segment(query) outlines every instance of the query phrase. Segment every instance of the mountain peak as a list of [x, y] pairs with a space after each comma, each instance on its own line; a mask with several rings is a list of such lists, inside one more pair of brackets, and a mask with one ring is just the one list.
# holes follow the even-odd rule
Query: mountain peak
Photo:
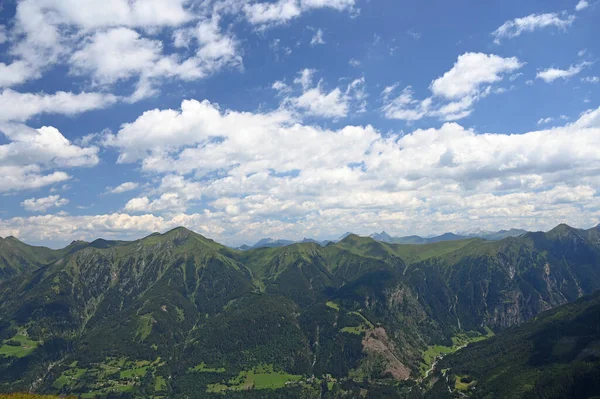
[[349, 236], [354, 234], [351, 232], [347, 232], [343, 234], [339, 237], [339, 241], [341, 241], [348, 237]]
[[341, 240], [340, 239], [340, 243], [348, 244], [352, 244], [354, 243], [368, 241], [372, 242], [375, 241], [372, 237], [363, 237], [356, 234], [351, 233]]
[[370, 237], [374, 239], [374, 240], [391, 243], [393, 241], [393, 237], [388, 234], [387, 232], [383, 231], [380, 233], [375, 233], [370, 235]]
[[564, 223], [562, 223], [560, 224], [551, 230], [550, 229], [549, 233], [556, 232], [558, 233], [565, 232], [573, 230], [574, 229], [570, 226]]
[[165, 235], [167, 234], [174, 233], [194, 233], [194, 232], [185, 227], [181, 226], [180, 226], [166, 232]]

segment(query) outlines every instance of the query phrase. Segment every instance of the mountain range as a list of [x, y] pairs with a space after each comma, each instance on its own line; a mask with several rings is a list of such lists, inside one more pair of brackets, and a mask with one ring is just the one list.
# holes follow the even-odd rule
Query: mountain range
[[[309, 398], [414, 397], [438, 386], [429, 379], [438, 376], [437, 358], [476, 341], [453, 356], [500, 337], [543, 312], [573, 301], [600, 289], [600, 226], [586, 231], [561, 224], [549, 232], [525, 233], [495, 241], [473, 238], [441, 241], [416, 245], [388, 243], [352, 234], [333, 244], [308, 242], [246, 250], [232, 249], [183, 228], [129, 242], [113, 241], [75, 242], [60, 251], [30, 246], [10, 237], [0, 241], [0, 392], [24, 391], [77, 395], [84, 398], [107, 397], [183, 398], [204, 397], [304, 397]], [[476, 370], [465, 373], [483, 384], [487, 377]]]
[[[499, 240], [509, 237], [517, 237], [526, 233], [526, 230], [516, 229], [502, 230], [495, 232], [479, 230], [457, 233], [445, 233], [439, 236], [426, 237], [416, 236], [393, 237], [384, 231], [380, 233], [374, 233], [369, 236], [375, 240], [386, 243], [405, 244], [425, 244], [446, 241], [463, 240], [471, 238], [481, 238], [487, 240]], [[235, 248], [241, 250], [245, 250], [263, 248], [270, 248], [281, 247], [299, 243], [313, 242], [324, 246], [330, 243], [335, 243], [354, 233], [347, 232], [336, 240], [317, 240], [306, 238], [300, 241], [280, 239], [264, 238], [260, 240], [252, 246], [245, 245]]]

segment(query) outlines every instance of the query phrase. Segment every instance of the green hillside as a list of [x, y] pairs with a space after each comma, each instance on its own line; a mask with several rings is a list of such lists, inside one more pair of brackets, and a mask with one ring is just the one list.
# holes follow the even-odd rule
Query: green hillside
[[418, 245], [390, 244], [352, 235], [337, 243], [324, 246], [309, 242], [281, 247], [236, 251], [183, 228], [130, 242], [97, 240], [91, 243], [77, 242], [59, 252], [16, 244], [2, 247], [1, 255], [7, 259], [17, 252], [30, 263], [12, 273], [0, 288], [0, 392], [32, 391], [49, 394], [71, 394], [83, 397], [167, 397], [171, 398], [204, 397], [331, 397], [400, 397], [415, 393], [415, 382], [429, 375], [438, 355], [452, 352], [534, 318], [538, 314], [600, 289], [600, 249], [598, 229], [584, 231], [561, 226], [547, 233], [532, 233], [495, 242], [473, 239]]
[[434, 386], [426, 395], [433, 398], [454, 397], [499, 398], [587, 398], [600, 396], [600, 294], [595, 294], [539, 315], [532, 321], [511, 329], [484, 342], [473, 344], [453, 355], [446, 357], [440, 361], [429, 383]]

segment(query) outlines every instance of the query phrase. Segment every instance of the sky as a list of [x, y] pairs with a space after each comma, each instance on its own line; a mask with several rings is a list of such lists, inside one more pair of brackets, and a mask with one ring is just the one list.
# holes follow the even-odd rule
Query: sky
[[587, 229], [600, 222], [600, 0], [511, 0], [496, 2], [413, 0], [3, 0], [0, 12], [0, 236], [15, 236], [29, 243], [59, 247], [77, 239], [132, 239], [182, 226], [228, 245], [252, 244], [263, 237], [333, 239], [348, 231], [364, 235], [383, 230], [398, 235], [520, 228], [545, 231], [562, 222]]

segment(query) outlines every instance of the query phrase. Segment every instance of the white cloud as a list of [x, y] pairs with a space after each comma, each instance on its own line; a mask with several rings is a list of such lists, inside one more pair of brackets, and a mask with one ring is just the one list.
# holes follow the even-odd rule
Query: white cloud
[[20, 93], [10, 89], [6, 89], [0, 92], [0, 122], [14, 121], [23, 122], [36, 115], [43, 114], [55, 114], [76, 115], [91, 110], [105, 108], [115, 103], [118, 99], [114, 95], [101, 93], [84, 93], [58, 92], [54, 94], [35, 93]]
[[511, 75], [509, 78], [510, 81], [512, 82], [516, 80], [520, 77], [523, 76], [523, 73], [518, 73]]
[[0, 25], [0, 44], [2, 44], [6, 42], [7, 40], [7, 33], [6, 26], [4, 25]]
[[45, 173], [42, 168], [35, 164], [24, 166], [0, 166], [0, 193], [15, 191], [38, 189], [47, 186], [67, 181], [71, 178], [67, 173], [59, 171]]
[[398, 119], [410, 121], [419, 120], [426, 116], [431, 105], [431, 99], [427, 99], [423, 101], [418, 101], [413, 98], [414, 93], [411, 86], [408, 86], [402, 90], [399, 96], [389, 101], [387, 100], [391, 94], [397, 87], [397, 85], [386, 87], [382, 93], [382, 95], [386, 103], [383, 108], [386, 118], [391, 119]]
[[287, 92], [291, 90], [291, 88], [286, 84], [282, 81], [275, 81], [277, 82], [273, 83], [272, 88], [273, 89], [281, 93], [282, 92]]
[[39, 188], [68, 180], [70, 176], [65, 172], [55, 170], [59, 168], [90, 167], [99, 163], [98, 147], [80, 147], [71, 143], [55, 127], [43, 127], [39, 129], [32, 129], [22, 125], [5, 124], [0, 126], [0, 130], [9, 142], [8, 144], [0, 145], [0, 192], [5, 192]]
[[582, 82], [591, 83], [600, 83], [600, 77], [596, 76], [590, 76], [582, 78], [581, 79]]
[[21, 79], [11, 85], [37, 78], [52, 65], [63, 63], [67, 60], [74, 49], [80, 47], [80, 43], [95, 31], [118, 27], [141, 28], [149, 29], [166, 26], [177, 26], [190, 20], [191, 14], [184, 8], [185, 0], [153, 0], [149, 1], [139, 0], [109, 0], [100, 2], [93, 0], [22, 0], [17, 5], [13, 35], [18, 38], [10, 47], [9, 54], [15, 58], [14, 63], [26, 66], [27, 70], [22, 72]]
[[578, 54], [579, 57], [582, 57], [587, 53], [587, 49], [583, 49], [579, 51]]
[[466, 53], [459, 56], [453, 68], [431, 83], [431, 90], [434, 95], [440, 96], [451, 99], [461, 98], [467, 95], [472, 95], [478, 92], [483, 84], [490, 84], [498, 82], [502, 80], [502, 75], [517, 70], [523, 66], [516, 57], [504, 58], [493, 54], [473, 53]]
[[114, 194], [119, 194], [127, 192], [134, 190], [138, 188], [139, 184], [134, 182], [125, 182], [116, 187], [112, 188], [113, 187], [108, 187], [106, 190], [107, 193]]
[[330, 91], [323, 90], [323, 80], [313, 87], [314, 76], [317, 70], [311, 69], [304, 69], [298, 73], [298, 75], [294, 80], [294, 84], [300, 86], [301, 89], [297, 96], [292, 96], [293, 88], [280, 81], [275, 82], [272, 87], [282, 93], [287, 93], [282, 103], [283, 107], [290, 107], [304, 115], [317, 117], [330, 118], [339, 118], [346, 117], [352, 108], [355, 113], [364, 112], [366, 105], [366, 94], [364, 89], [365, 83], [364, 78], [353, 80], [345, 89], [337, 87]]
[[338, 87], [328, 93], [323, 92], [321, 87], [318, 87], [309, 89], [293, 100], [294, 106], [305, 111], [307, 115], [332, 118], [341, 117], [345, 117], [348, 113], [348, 105], [344, 99], [341, 91]]
[[549, 68], [545, 70], [538, 72], [536, 76], [537, 79], [542, 79], [547, 83], [551, 83], [555, 80], [560, 79], [567, 79], [576, 75], [580, 73], [583, 69], [592, 64], [588, 62], [583, 62], [579, 64], [571, 66], [565, 70], [554, 68]]
[[[11, 87], [42, 76], [45, 71], [56, 64], [67, 64], [72, 74], [89, 77], [91, 86], [102, 85], [107, 86], [118, 82], [133, 86], [133, 94], [127, 99], [132, 102], [156, 94], [161, 81], [171, 78], [186, 80], [201, 79], [223, 68], [242, 65], [235, 36], [221, 32], [218, 13], [205, 15], [196, 10], [206, 9], [208, 5], [193, 5], [187, 0], [109, 0], [105, 3], [94, 0], [74, 1], [44, 0], [40, 1], [24, 0], [18, 3], [13, 32], [17, 40], [10, 46], [9, 54], [13, 59], [11, 63], [0, 63], [0, 87]], [[157, 39], [156, 33], [165, 28], [172, 29], [176, 47], [184, 47], [168, 54], [162, 41]], [[189, 25], [193, 22], [198, 23], [194, 28]], [[214, 11], [223, 9], [214, 5]]]
[[138, 0], [107, 0], [100, 2], [93, 0], [23, 0], [18, 4], [17, 19], [44, 18], [54, 25], [74, 25], [87, 30], [108, 27], [122, 26], [137, 27], [178, 26], [190, 20], [192, 16], [185, 8], [186, 0], [154, 0], [150, 1]]
[[577, 121], [570, 126], [580, 129], [595, 128], [600, 128], [600, 106], [596, 110], [592, 109], [587, 111], [583, 113]]
[[244, 11], [249, 22], [253, 25], [257, 25], [263, 28], [288, 22], [293, 19], [299, 17], [302, 13], [312, 9], [327, 8], [331, 8], [340, 11], [354, 8], [355, 0], [279, 0], [269, 3], [260, 3], [244, 4]]
[[299, 75], [294, 81], [295, 84], [300, 84], [305, 90], [307, 89], [312, 85], [313, 77], [316, 71], [315, 69], [302, 69], [304, 70], [300, 71]]
[[323, 36], [324, 36], [323, 30], [322, 29], [318, 29], [311, 40], [311, 45], [314, 46], [318, 45], [322, 45], [326, 43]]
[[67, 139], [54, 127], [45, 126], [38, 129], [33, 129], [23, 125], [5, 124], [0, 126], [0, 130], [11, 143], [0, 145], [0, 166], [22, 166], [34, 164], [50, 167], [84, 167], [95, 166], [99, 161], [97, 147], [80, 147], [73, 144]]
[[413, 30], [409, 30], [405, 33], [411, 37], [416, 40], [420, 39], [421, 35], [421, 33]]
[[431, 82], [430, 89], [433, 95], [425, 100], [416, 100], [411, 86], [406, 87], [397, 97], [392, 98], [392, 93], [398, 88], [398, 84], [386, 87], [382, 93], [383, 108], [384, 114], [388, 119], [398, 119], [410, 121], [419, 120], [426, 116], [439, 118], [446, 121], [459, 120], [470, 115], [476, 102], [492, 93], [498, 94], [507, 90], [500, 88], [494, 88], [493, 85], [503, 80], [504, 76], [521, 68], [523, 64], [515, 57], [505, 58], [499, 56], [480, 53], [466, 53], [459, 56], [453, 67], [442, 76]]
[[90, 241], [100, 237], [111, 238], [136, 239], [143, 235], [158, 231], [165, 231], [171, 228], [183, 225], [190, 227], [201, 233], [208, 235], [217, 233], [220, 229], [216, 225], [202, 225], [203, 215], [177, 215], [171, 218], [166, 218], [149, 215], [133, 216], [125, 214], [114, 213], [105, 215], [81, 216], [46, 215], [23, 218], [15, 218], [8, 220], [0, 220], [0, 235], [14, 235], [23, 239], [48, 242], [56, 242], [58, 236], [66, 240], [82, 239]]
[[589, 6], [589, 2], [585, 0], [580, 0], [577, 4], [575, 8], [576, 11], [580, 11], [587, 8]]
[[[229, 243], [251, 240], [260, 235], [300, 237], [333, 237], [347, 230], [365, 234], [383, 227], [397, 234], [452, 231], [474, 225], [496, 229], [516, 226], [544, 230], [561, 221], [580, 226], [598, 223], [600, 168], [600, 108], [585, 112], [576, 122], [561, 127], [518, 134], [502, 133], [480, 133], [449, 122], [438, 129], [417, 130], [404, 134], [382, 134], [369, 127], [348, 127], [332, 130], [298, 124], [290, 116], [220, 110], [207, 103], [189, 102], [179, 111], [163, 110], [144, 115], [118, 133], [114, 139], [121, 154], [146, 148], [137, 160], [147, 174], [162, 176], [157, 187], [129, 201], [124, 209], [141, 215], [116, 214], [72, 217], [51, 215], [0, 220], [0, 235], [14, 234], [23, 238], [41, 240], [61, 236], [66, 240], [75, 237], [92, 239], [106, 234], [109, 238], [137, 237], [153, 231], [184, 225], [210, 237]], [[147, 144], [125, 140], [135, 131], [146, 133]], [[196, 213], [185, 213], [197, 200], [208, 205]], [[217, 135], [220, 140], [206, 140]]]
[[71, 56], [70, 63], [72, 71], [81, 74], [91, 73], [94, 79], [100, 84], [113, 83], [122, 79], [127, 79], [134, 75], [139, 75], [142, 71], [151, 69], [161, 57], [162, 45], [160, 41], [142, 38], [139, 33], [131, 29], [122, 27], [98, 32], [78, 51]]
[[249, 22], [254, 25], [260, 25], [284, 23], [300, 15], [302, 11], [297, 0], [280, 0], [274, 3], [258, 3], [250, 4], [245, 6], [245, 12]]
[[569, 15], [563, 15], [556, 13], [548, 13], [544, 14], [532, 14], [528, 16], [507, 21], [491, 34], [495, 37], [495, 43], [499, 44], [501, 40], [505, 38], [509, 39], [517, 37], [526, 32], [532, 32], [536, 30], [551, 27], [556, 27], [563, 30], [569, 27], [575, 20], [575, 16]]
[[0, 88], [5, 87], [12, 87], [23, 83], [35, 77], [39, 76], [38, 72], [29, 64], [21, 60], [10, 63], [11, 64], [0, 63]]
[[350, 59], [349, 61], [349, 65], [354, 67], [358, 67], [361, 66], [361, 62], [359, 60], [355, 59]]
[[92, 76], [95, 84], [109, 85], [121, 80], [125, 80], [135, 77], [139, 78], [136, 91], [131, 98], [132, 102], [156, 94], [155, 81], [165, 78], [176, 78], [186, 80], [201, 79], [222, 68], [242, 65], [236, 38], [221, 33], [219, 25], [220, 20], [217, 16], [198, 22], [196, 27], [183, 29], [176, 32], [175, 44], [181, 47], [193, 44], [197, 47], [194, 55], [183, 60], [176, 55], [164, 55], [162, 42], [145, 38], [132, 29], [122, 27], [98, 32], [85, 43], [82, 48], [71, 56], [71, 69], [73, 73]]
[[69, 199], [62, 198], [58, 195], [55, 195], [42, 198], [32, 198], [24, 200], [21, 205], [26, 211], [42, 213], [47, 211], [50, 208], [56, 208], [64, 206], [69, 203]]
[[540, 125], [551, 123], [554, 119], [555, 118], [549, 117], [545, 118], [542, 118], [538, 120], [537, 124]]

